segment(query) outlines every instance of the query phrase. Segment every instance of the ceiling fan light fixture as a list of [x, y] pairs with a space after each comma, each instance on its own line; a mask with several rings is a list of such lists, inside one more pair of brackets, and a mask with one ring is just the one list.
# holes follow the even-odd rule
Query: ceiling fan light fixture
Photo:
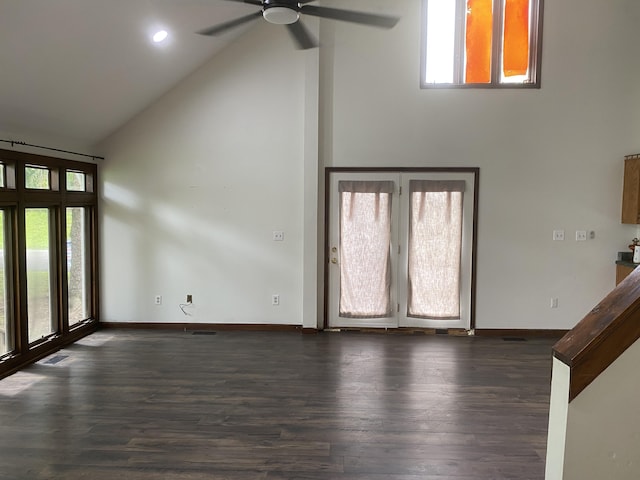
[[294, 9], [284, 6], [275, 6], [267, 8], [265, 6], [263, 13], [263, 18], [270, 23], [282, 25], [291, 24], [295, 23], [299, 18], [299, 12]]

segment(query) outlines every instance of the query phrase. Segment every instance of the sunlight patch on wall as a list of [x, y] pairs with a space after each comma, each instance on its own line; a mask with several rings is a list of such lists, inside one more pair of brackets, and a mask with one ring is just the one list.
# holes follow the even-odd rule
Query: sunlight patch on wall
[[105, 200], [112, 202], [131, 209], [139, 209], [141, 205], [141, 202], [139, 198], [136, 194], [113, 183], [105, 182], [104, 185], [104, 193], [103, 195]]

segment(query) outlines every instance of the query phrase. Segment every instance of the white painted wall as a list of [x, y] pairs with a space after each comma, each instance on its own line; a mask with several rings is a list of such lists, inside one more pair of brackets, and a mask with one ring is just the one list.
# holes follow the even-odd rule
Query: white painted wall
[[[321, 211], [323, 189], [312, 188], [325, 166], [480, 166], [480, 188], [476, 322], [478, 328], [570, 328], [614, 286], [615, 257], [637, 233], [636, 227], [619, 225], [623, 155], [640, 151], [640, 93], [635, 31], [640, 15], [640, 4], [634, 0], [567, 0], [546, 2], [541, 90], [420, 90], [420, 0], [349, 0], [348, 8], [399, 13], [403, 18], [393, 30], [385, 31], [335, 22], [321, 25], [323, 47], [318, 54], [294, 51], [284, 30], [262, 24], [252, 30], [104, 143], [102, 222], [102, 317], [104, 321], [284, 323], [314, 326], [312, 293], [315, 284], [322, 293], [317, 257], [323, 247], [314, 234]], [[193, 317], [184, 317], [176, 306], [189, 293], [194, 295]], [[576, 229], [596, 231], [596, 240], [578, 243], [573, 240]], [[272, 229], [285, 230], [287, 240], [280, 245], [270, 240]], [[550, 240], [554, 228], [567, 231], [564, 243]], [[281, 293], [282, 306], [270, 307], [270, 294]], [[549, 309], [550, 297], [559, 297], [559, 309]], [[164, 296], [162, 307], [152, 305], [156, 293]], [[314, 169], [314, 143], [318, 143], [318, 170]]]
[[[640, 17], [640, 3], [633, 0], [569, 0], [545, 2], [542, 88], [529, 90], [419, 90], [420, 1], [406, 0], [392, 4], [403, 16], [398, 28], [386, 33], [335, 25], [333, 98], [326, 99], [332, 109], [332, 145], [325, 161], [332, 166], [480, 166], [480, 184], [477, 288], [477, 328], [570, 328], [613, 287], [616, 251], [623, 250], [636, 233], [635, 227], [619, 225], [623, 155], [640, 151], [637, 123], [638, 74], [637, 43], [633, 31]], [[575, 230], [595, 230], [595, 241], [575, 242]], [[565, 242], [552, 242], [553, 229], [565, 229]], [[559, 309], [550, 309], [550, 297], [559, 297]], [[355, 7], [367, 7], [369, 0], [349, 2]]]
[[[302, 303], [302, 195], [305, 76], [305, 54], [292, 50], [285, 30], [259, 24], [250, 33], [216, 57], [103, 144], [107, 159], [101, 171], [102, 320], [121, 322], [172, 322], [301, 324]], [[185, 309], [192, 315], [184, 316], [178, 306], [189, 294], [193, 295], [194, 305]], [[274, 229], [286, 232], [283, 243], [271, 241]], [[280, 307], [271, 306], [271, 294], [280, 294]], [[154, 295], [163, 295], [162, 306], [154, 305]]]

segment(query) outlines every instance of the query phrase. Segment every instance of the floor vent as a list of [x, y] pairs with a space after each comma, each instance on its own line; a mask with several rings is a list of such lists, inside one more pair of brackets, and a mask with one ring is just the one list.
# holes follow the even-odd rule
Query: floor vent
[[505, 341], [512, 342], [525, 342], [526, 340], [525, 338], [519, 337], [503, 337], [504, 342]]
[[192, 335], [216, 335], [217, 332], [215, 331], [210, 331], [206, 330], [204, 331], [192, 331]]
[[68, 358], [68, 355], [57, 355], [50, 358], [43, 362], [43, 364], [50, 365], [54, 365]]

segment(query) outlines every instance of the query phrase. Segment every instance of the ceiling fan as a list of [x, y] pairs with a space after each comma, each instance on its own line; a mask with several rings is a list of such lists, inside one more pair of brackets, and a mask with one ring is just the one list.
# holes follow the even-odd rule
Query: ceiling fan
[[261, 17], [270, 23], [285, 25], [296, 43], [297, 47], [301, 49], [307, 49], [317, 47], [317, 42], [309, 31], [299, 20], [301, 14], [361, 24], [383, 28], [392, 28], [400, 18], [391, 16], [347, 10], [319, 6], [307, 5], [317, 0], [225, 0], [254, 5], [261, 7], [258, 11], [196, 32], [201, 35], [214, 36], [222, 34], [231, 29]]

